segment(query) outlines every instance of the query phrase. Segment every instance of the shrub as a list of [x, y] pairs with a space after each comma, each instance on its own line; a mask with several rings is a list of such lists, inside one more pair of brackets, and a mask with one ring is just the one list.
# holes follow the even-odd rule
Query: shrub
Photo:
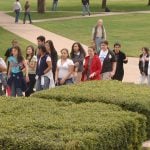
[[135, 112], [137, 112], [143, 114], [147, 117], [148, 120], [147, 125], [147, 132], [149, 139], [150, 137], [150, 89], [148, 86], [136, 85], [127, 83], [123, 83], [115, 81], [93, 81], [91, 82], [87, 82], [75, 85], [69, 86], [64, 86], [56, 88], [51, 90], [39, 92], [40, 93], [36, 93], [32, 96], [47, 99], [55, 98], [59, 101], [63, 100], [68, 101], [72, 101], [76, 103], [89, 102], [101, 102], [118, 105], [122, 107], [125, 110], [129, 110]]
[[118, 106], [100, 103], [89, 103], [77, 104], [70, 102], [58, 102], [52, 98], [51, 101], [33, 98], [17, 98], [17, 100], [14, 98], [8, 98], [2, 97], [0, 103], [1, 101], [0, 110], [0, 149], [19, 150], [109, 150], [107, 149], [116, 150], [135, 150], [140, 149], [141, 143], [145, 139], [146, 119], [144, 116], [137, 113], [121, 111], [123, 110]]

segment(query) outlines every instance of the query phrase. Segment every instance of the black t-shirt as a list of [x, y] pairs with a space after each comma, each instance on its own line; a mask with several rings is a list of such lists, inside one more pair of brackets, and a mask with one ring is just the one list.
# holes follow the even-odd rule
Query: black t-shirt
[[114, 52], [116, 57], [117, 64], [116, 69], [116, 73], [123, 73], [124, 72], [123, 63], [127, 63], [128, 62], [123, 60], [126, 59], [126, 55], [122, 52], [120, 51], [118, 54]]
[[116, 58], [114, 52], [110, 50], [109, 50], [107, 55], [103, 62], [102, 70], [101, 73], [111, 72], [113, 68], [112, 69], [112, 65], [115, 61], [116, 63]]

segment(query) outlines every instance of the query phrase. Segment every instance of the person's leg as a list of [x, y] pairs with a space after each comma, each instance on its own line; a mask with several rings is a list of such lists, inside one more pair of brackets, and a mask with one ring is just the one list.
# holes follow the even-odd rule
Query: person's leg
[[86, 10], [88, 13], [90, 17], [90, 12], [89, 5], [88, 3], [86, 6]]
[[140, 84], [144, 84], [146, 77], [145, 75], [141, 75], [140, 80]]
[[28, 15], [30, 23], [31, 25], [32, 22], [30, 13], [28, 13]]
[[20, 10], [16, 10], [16, 22], [17, 24], [19, 20]]
[[22, 97], [23, 96], [23, 92], [22, 92], [21, 88], [16, 88], [16, 93], [18, 97]]
[[54, 0], [52, 6], [52, 11], [54, 11], [55, 4]]
[[16, 97], [16, 90], [15, 85], [13, 80], [11, 87], [11, 96]]
[[15, 23], [17, 23], [17, 16], [18, 18], [17, 14], [17, 10], [15, 10], [15, 15], [16, 13], [15, 19]]
[[43, 90], [49, 89], [50, 83], [50, 79], [49, 78], [44, 76], [44, 85], [42, 85]]
[[100, 45], [102, 41], [101, 38], [97, 37], [95, 40], [96, 48], [97, 53], [98, 53], [100, 49]]
[[1, 82], [0, 84], [0, 96], [2, 96], [3, 95], [2, 84]]
[[86, 12], [86, 6], [84, 5], [82, 5], [82, 15], [85, 16]]
[[27, 89], [25, 93], [25, 96], [29, 97], [27, 96], [29, 96], [34, 92], [33, 89], [35, 85], [36, 80], [35, 79], [35, 75], [33, 74], [29, 74], [29, 79], [30, 81], [27, 85]]
[[107, 73], [102, 73], [101, 75], [101, 79], [104, 80], [111, 80], [110, 72], [105, 72]]
[[150, 84], [150, 75], [147, 76], [148, 84], [149, 86]]
[[57, 7], [57, 0], [54, 4], [54, 11], [56, 11]]
[[41, 78], [38, 78], [36, 81], [35, 87], [36, 91], [41, 91], [42, 89], [41, 82]]
[[23, 22], [25, 25], [27, 13], [25, 11], [24, 16]]

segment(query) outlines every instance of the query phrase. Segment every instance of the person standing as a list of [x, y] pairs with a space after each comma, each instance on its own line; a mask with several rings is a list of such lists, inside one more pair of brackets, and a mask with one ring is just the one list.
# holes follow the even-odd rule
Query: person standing
[[58, 55], [53, 43], [51, 40], [49, 40], [45, 42], [45, 46], [47, 51], [47, 54], [51, 57], [52, 65], [53, 78], [55, 81], [55, 75], [57, 64], [58, 59]]
[[108, 45], [108, 41], [105, 41], [101, 42], [101, 49], [99, 54], [99, 58], [102, 64], [102, 68], [101, 75], [102, 80], [111, 80], [111, 78], [115, 75], [116, 69], [116, 60], [114, 52], [109, 49]]
[[31, 95], [34, 91], [33, 88], [34, 90], [35, 82], [36, 82], [35, 78], [36, 74], [35, 76], [36, 72], [37, 58], [34, 54], [35, 54], [34, 47], [31, 45], [29, 45], [26, 49], [26, 60], [28, 69], [29, 81], [27, 84], [27, 90], [25, 92], [25, 96], [27, 97]]
[[[22, 55], [21, 50], [22, 49], [18, 46], [14, 46], [16, 47], [13, 47], [12, 52], [12, 56], [9, 57], [8, 60], [10, 62], [8, 74], [8, 85], [11, 89], [11, 96], [15, 96], [13, 97], [19, 96], [23, 96], [23, 92], [25, 92], [26, 88], [26, 82], [29, 82], [28, 72], [28, 68], [25, 60]], [[25, 81], [23, 73], [23, 69], [25, 71], [25, 75], [26, 81]]]
[[69, 53], [68, 49], [65, 48], [61, 50], [61, 57], [58, 61], [57, 63], [57, 67], [55, 77], [55, 81], [56, 85], [64, 85], [73, 84], [73, 78], [74, 64], [72, 60], [70, 59], [69, 58]]
[[95, 48], [93, 47], [88, 47], [88, 55], [89, 56], [85, 57], [85, 61], [84, 68], [82, 75], [82, 81], [91, 80], [100, 80], [100, 76], [101, 70], [102, 69], [100, 60], [98, 56], [95, 52]]
[[101, 19], [99, 19], [96, 26], [93, 28], [92, 33], [92, 39], [96, 47], [97, 54], [100, 50], [100, 45], [102, 41], [106, 40], [106, 32], [105, 28], [103, 24], [103, 20]]
[[90, 17], [90, 11], [89, 6], [90, 8], [89, 4], [90, 6], [89, 0], [82, 0], [82, 6], [83, 16], [87, 15], [86, 14], [86, 11]]
[[24, 18], [23, 22], [25, 25], [26, 19], [27, 15], [29, 18], [30, 24], [32, 24], [30, 12], [30, 6], [29, 1], [26, 1], [24, 8], [25, 10], [24, 14]]
[[114, 50], [113, 51], [116, 57], [117, 65], [116, 66], [116, 70], [115, 75], [111, 78], [114, 80], [122, 81], [124, 76], [124, 69], [123, 64], [127, 64], [128, 62], [128, 60], [125, 54], [125, 52], [124, 54], [121, 50], [121, 44], [119, 43], [115, 43], [114, 46]]
[[83, 68], [83, 62], [86, 55], [86, 53], [82, 46], [79, 42], [75, 42], [72, 46], [72, 49], [70, 54], [72, 61], [73, 59], [74, 65], [74, 79], [75, 83], [79, 83], [81, 80]]
[[54, 86], [53, 74], [52, 73], [52, 64], [51, 59], [49, 55], [47, 55], [46, 47], [43, 45], [39, 46], [38, 47], [38, 56], [39, 54], [38, 58], [36, 70], [36, 91], [39, 91], [49, 89], [49, 88]]
[[53, 0], [52, 9], [52, 11], [56, 11], [57, 9], [58, 4], [58, 0]]
[[147, 47], [143, 47], [142, 49], [142, 53], [139, 57], [139, 68], [141, 76], [140, 79], [140, 84], [144, 84], [145, 79], [149, 80], [148, 79], [148, 73], [149, 59], [149, 49]]
[[16, 2], [14, 2], [13, 11], [14, 11], [16, 15], [15, 19], [15, 23], [18, 23], [20, 14], [20, 12], [22, 9], [21, 5], [19, 1], [20, 0], [16, 0]]

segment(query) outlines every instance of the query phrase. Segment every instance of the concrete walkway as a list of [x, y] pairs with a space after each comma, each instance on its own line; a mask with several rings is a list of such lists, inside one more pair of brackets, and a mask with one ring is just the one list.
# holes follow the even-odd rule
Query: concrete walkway
[[139, 13], [148, 14], [150, 13], [150, 11], [133, 11], [131, 12], [101, 12], [98, 14], [99, 13], [95, 14], [91, 14], [89, 17], [88, 15], [84, 16], [81, 15], [77, 16], [65, 17], [55, 18], [43, 19], [37, 20], [33, 20], [33, 22], [41, 22], [50, 21], [65, 20], [76, 19], [91, 18], [96, 17], [109, 16], [120, 15], [133, 14], [137, 14], [137, 13], [141, 14]]
[[[37, 43], [36, 38], [40, 35], [42, 35], [46, 37], [46, 39], [50, 39], [53, 41], [58, 52], [63, 48], [67, 48], [70, 50], [72, 45], [74, 42], [74, 41], [61, 36], [45, 30], [34, 25], [26, 24], [22, 24], [22, 22], [18, 23], [20, 24], [15, 24], [14, 22], [14, 18], [8, 15], [3, 12], [0, 12], [0, 18], [4, 18], [0, 20], [0, 26], [9, 31], [35, 44]], [[139, 75], [138, 64], [138, 59], [136, 58], [129, 58], [129, 62], [126, 66], [125, 64], [125, 73], [124, 80], [122, 81], [127, 82], [138, 83], [140, 74]], [[85, 45], [83, 45], [86, 50], [87, 50], [87, 46]], [[120, 14], [122, 14], [121, 12]]]

